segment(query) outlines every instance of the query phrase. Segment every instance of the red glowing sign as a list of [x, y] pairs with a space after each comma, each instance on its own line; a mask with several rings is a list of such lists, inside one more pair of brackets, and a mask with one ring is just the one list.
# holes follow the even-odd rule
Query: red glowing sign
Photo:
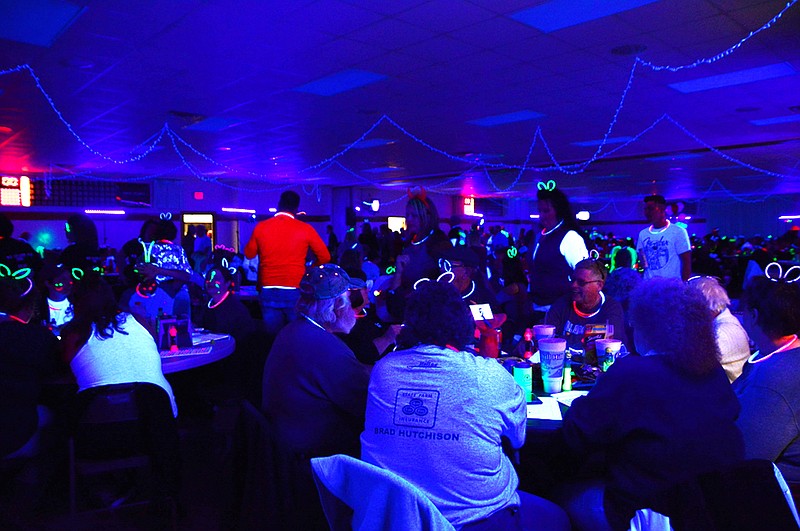
[[3, 176], [0, 179], [0, 205], [5, 206], [15, 206], [30, 207], [32, 192], [30, 180], [27, 176], [16, 177], [10, 176]]

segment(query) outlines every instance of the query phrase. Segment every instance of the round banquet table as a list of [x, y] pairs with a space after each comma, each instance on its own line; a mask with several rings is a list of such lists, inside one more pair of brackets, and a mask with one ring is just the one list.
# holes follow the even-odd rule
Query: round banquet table
[[190, 348], [180, 349], [176, 352], [162, 351], [160, 352], [162, 359], [162, 370], [164, 374], [168, 374], [195, 368], [215, 362], [228, 356], [235, 350], [235, 340], [229, 336], [225, 336], [211, 341], [197, 344]]

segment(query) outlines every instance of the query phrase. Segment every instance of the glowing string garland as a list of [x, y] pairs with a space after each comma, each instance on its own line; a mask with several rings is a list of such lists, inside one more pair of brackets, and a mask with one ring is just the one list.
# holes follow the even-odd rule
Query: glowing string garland
[[[674, 72], [714, 63], [732, 54], [757, 34], [772, 27], [799, 0], [790, 0], [781, 11], [760, 27], [726, 49], [710, 57], [698, 59], [688, 64], [676, 66], [655, 64], [636, 57], [630, 71], [627, 82], [608, 127], [594, 154], [583, 162], [565, 165], [560, 164], [550, 148], [540, 128], [536, 129], [523, 165], [481, 162], [472, 168], [480, 166], [494, 189], [499, 192], [506, 192], [516, 187], [525, 171], [558, 171], [571, 175], [580, 174], [591, 164], [614, 153], [636, 141], [644, 134], [663, 121], [667, 120], [696, 142], [722, 158], [758, 173], [783, 179], [789, 176], [751, 165], [728, 155], [710, 145], [667, 114], [663, 115], [633, 138], [610, 151], [603, 153], [632, 86], [637, 66], [641, 65], [655, 71], [665, 70]], [[148, 144], [149, 139], [138, 146], [148, 145], [140, 154], [124, 159], [116, 159], [95, 149], [80, 136], [62, 114], [30, 65], [24, 64], [0, 71], [0, 76], [26, 71], [32, 78], [36, 86], [58, 118], [81, 145], [97, 157], [118, 165], [140, 161], [152, 153], [162, 141], [165, 134], [169, 136], [173, 149], [180, 159], [183, 166], [194, 176], [200, 180], [240, 191], [257, 192], [270, 192], [287, 189], [293, 185], [284, 186], [278, 189], [256, 189], [233, 186], [219, 181], [217, 177], [204, 174], [186, 159], [177, 144], [181, 144], [208, 163], [221, 167], [234, 174], [240, 174], [269, 179], [271, 175], [233, 168], [210, 157], [193, 146], [174, 131], [165, 123], [159, 131], [149, 138], [156, 138]], [[386, 122], [417, 143], [436, 153], [455, 161], [474, 164], [475, 160], [453, 155], [430, 144], [410, 132], [387, 115], [383, 115], [356, 140], [335, 154], [301, 171], [301, 173], [322, 168], [321, 174], [334, 163], [348, 173], [372, 185], [380, 185], [349, 170], [336, 160], [348, 152], [365, 139], [381, 124]], [[539, 138], [553, 165], [548, 167], [528, 167], [528, 161]], [[515, 169], [519, 171], [517, 177], [509, 186], [502, 188], [496, 184], [487, 170], [494, 169]], [[316, 194], [317, 200], [321, 200], [321, 189], [315, 184], [310, 191], [302, 190], [308, 195]], [[463, 174], [428, 188], [440, 187], [464, 175]], [[734, 199], [741, 200], [724, 187], [715, 179], [716, 183]], [[148, 180], [158, 176], [148, 176], [129, 180]], [[85, 174], [81, 176], [100, 180], [104, 178]], [[706, 193], [713, 190], [714, 182]], [[170, 170], [166, 174], [177, 170]]]

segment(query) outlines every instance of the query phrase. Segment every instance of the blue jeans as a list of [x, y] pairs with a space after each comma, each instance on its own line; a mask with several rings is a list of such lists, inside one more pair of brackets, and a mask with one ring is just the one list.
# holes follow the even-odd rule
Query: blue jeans
[[299, 298], [299, 289], [262, 288], [260, 292], [259, 299], [263, 320], [265, 323], [266, 331], [271, 334], [277, 334], [280, 329], [286, 324], [296, 318], [296, 312], [295, 307]]
[[463, 531], [526, 531], [530, 530], [543, 531], [570, 531], [569, 519], [563, 509], [549, 501], [524, 491], [517, 491], [520, 497], [520, 506], [510, 506], [500, 510], [481, 520], [465, 524], [462, 528]]

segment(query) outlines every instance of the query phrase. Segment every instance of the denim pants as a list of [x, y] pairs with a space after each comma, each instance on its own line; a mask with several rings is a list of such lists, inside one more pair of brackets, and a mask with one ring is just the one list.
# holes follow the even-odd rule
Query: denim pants
[[295, 319], [296, 315], [295, 307], [299, 297], [299, 289], [293, 289], [267, 288], [262, 288], [260, 292], [259, 299], [262, 315], [268, 333], [275, 334], [286, 324]]

